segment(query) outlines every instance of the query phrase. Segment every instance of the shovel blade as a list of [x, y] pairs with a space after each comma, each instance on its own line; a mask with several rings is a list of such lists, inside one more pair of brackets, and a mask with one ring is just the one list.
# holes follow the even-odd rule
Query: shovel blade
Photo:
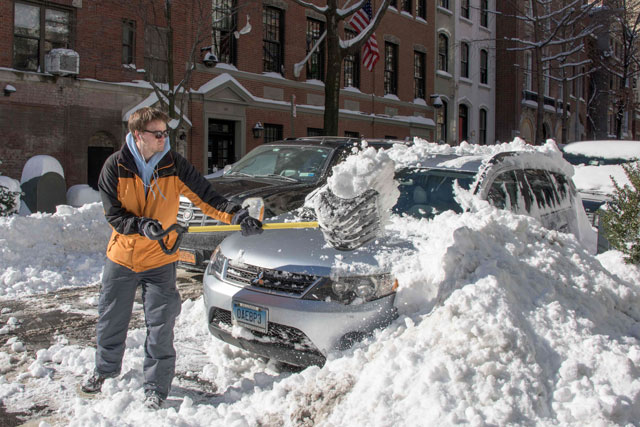
[[327, 188], [317, 195], [319, 199], [315, 208], [319, 226], [326, 241], [338, 250], [353, 250], [369, 242], [381, 234], [382, 230], [381, 221], [378, 204], [379, 193], [371, 188], [353, 199], [345, 199], [337, 196]]

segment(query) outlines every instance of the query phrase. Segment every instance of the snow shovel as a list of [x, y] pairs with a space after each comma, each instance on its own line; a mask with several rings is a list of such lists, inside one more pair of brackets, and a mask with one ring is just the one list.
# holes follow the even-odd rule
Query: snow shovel
[[[314, 208], [318, 221], [310, 222], [264, 223], [262, 228], [266, 230], [309, 228], [320, 228], [326, 241], [335, 248], [342, 251], [353, 250], [372, 240], [381, 234], [382, 229], [378, 203], [379, 193], [372, 188], [353, 198], [345, 199], [334, 194], [327, 186], [326, 187], [314, 195]], [[165, 230], [157, 230], [150, 238], [158, 241], [164, 253], [172, 254], [177, 251], [184, 233], [193, 232], [241, 231], [241, 225], [221, 225], [185, 227], [179, 224], [174, 224]], [[172, 231], [176, 231], [178, 236], [172, 248], [167, 248], [163, 239]]]
[[[166, 230], [160, 229], [153, 233], [149, 238], [152, 240], [157, 240], [164, 253], [170, 255], [177, 251], [183, 238], [184, 233], [201, 232], [212, 232], [235, 231], [241, 231], [241, 225], [224, 225], [198, 226], [186, 227], [176, 223], [167, 228]], [[290, 223], [265, 223], [262, 227], [263, 230], [287, 229], [302, 228], [318, 228], [318, 222], [292, 222]], [[172, 248], [167, 248], [163, 239], [172, 231], [176, 231], [178, 236]]]

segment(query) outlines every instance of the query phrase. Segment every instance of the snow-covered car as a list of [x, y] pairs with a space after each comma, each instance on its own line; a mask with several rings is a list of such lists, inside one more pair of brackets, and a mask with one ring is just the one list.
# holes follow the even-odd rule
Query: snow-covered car
[[[297, 229], [263, 233], [257, 236], [242, 237], [237, 234], [226, 238], [215, 250], [203, 278], [204, 299], [209, 330], [217, 338], [252, 352], [290, 364], [304, 366], [323, 363], [329, 352], [347, 348], [376, 329], [389, 324], [396, 317], [395, 294], [399, 284], [385, 263], [385, 255], [395, 251], [412, 251], [412, 242], [398, 235], [387, 234], [352, 251], [338, 251], [326, 243], [319, 229]], [[395, 177], [399, 185], [400, 195], [393, 210], [395, 214], [426, 218], [451, 210], [460, 213], [463, 209], [455, 197], [456, 185], [497, 207], [538, 218], [546, 228], [574, 233], [585, 246], [594, 245], [594, 236], [570, 176], [571, 168], [557, 152], [558, 161], [553, 161], [541, 153], [512, 151], [489, 155], [419, 154], [413, 165], [396, 169]], [[308, 220], [313, 211], [303, 209], [297, 220]]]
[[622, 140], [594, 140], [590, 141], [581, 141], [570, 143], [562, 147], [563, 157], [575, 167], [573, 179], [577, 189], [583, 201], [584, 208], [593, 227], [599, 230], [598, 235], [598, 252], [603, 252], [609, 249], [610, 245], [604, 236], [598, 214], [600, 208], [611, 199], [614, 189], [612, 178], [620, 185], [629, 184], [628, 180], [621, 165], [630, 162], [640, 159], [640, 141]]
[[[207, 177], [217, 192], [236, 203], [241, 204], [251, 199], [261, 199], [259, 204], [264, 207], [264, 218], [269, 218], [298, 208], [303, 205], [306, 195], [324, 184], [333, 167], [350, 154], [352, 149], [361, 143], [360, 139], [344, 137], [302, 137], [264, 144], [251, 151], [236, 163]], [[180, 266], [193, 270], [204, 270], [215, 247], [232, 232], [186, 233], [180, 245]], [[220, 222], [205, 215], [185, 197], [181, 197], [177, 222], [187, 226], [199, 226], [220, 225]], [[381, 148], [389, 148], [394, 144], [406, 144], [399, 140], [368, 140], [366, 145]]]

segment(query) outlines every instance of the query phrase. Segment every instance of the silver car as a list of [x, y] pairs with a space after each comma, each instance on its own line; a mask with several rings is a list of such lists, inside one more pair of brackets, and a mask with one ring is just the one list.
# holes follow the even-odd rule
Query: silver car
[[[383, 237], [352, 251], [339, 251], [326, 244], [319, 229], [298, 229], [266, 232], [256, 236], [244, 237], [237, 234], [228, 237], [215, 249], [204, 275], [204, 298], [209, 329], [217, 338], [252, 352], [290, 364], [304, 366], [323, 363], [328, 352], [347, 348], [376, 329], [389, 324], [396, 316], [394, 300], [398, 282], [381, 263], [379, 255], [386, 250], [412, 250], [412, 243], [393, 235]], [[403, 169], [395, 172], [401, 194], [394, 209], [396, 213], [428, 218], [446, 210], [463, 211], [454, 198], [454, 181], [498, 207], [537, 217], [549, 228], [580, 234], [578, 227], [580, 220], [588, 221], [571, 180], [562, 169], [546, 164], [539, 154], [512, 152], [481, 159], [476, 156], [436, 155], [421, 162], [420, 167]], [[526, 169], [527, 164], [537, 165]]]

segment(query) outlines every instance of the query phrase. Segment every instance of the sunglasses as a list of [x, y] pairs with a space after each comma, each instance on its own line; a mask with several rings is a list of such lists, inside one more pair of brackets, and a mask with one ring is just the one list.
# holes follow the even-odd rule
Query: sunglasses
[[168, 137], [169, 133], [167, 130], [163, 131], [156, 131], [144, 130], [141, 132], [147, 132], [153, 134], [156, 139], [160, 139], [164, 137], [164, 138]]

